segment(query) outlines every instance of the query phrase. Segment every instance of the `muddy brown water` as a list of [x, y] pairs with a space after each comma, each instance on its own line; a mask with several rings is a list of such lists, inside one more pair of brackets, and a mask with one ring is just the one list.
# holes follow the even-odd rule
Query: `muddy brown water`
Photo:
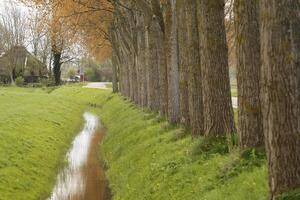
[[47, 200], [110, 200], [111, 196], [104, 170], [101, 166], [98, 157], [98, 150], [99, 144], [104, 136], [105, 130], [101, 125], [98, 118], [96, 116], [89, 113], [85, 113], [84, 116], [86, 122], [83, 129], [74, 140], [72, 146], [67, 155], [68, 164], [59, 174], [57, 178], [57, 182], [49, 199]]

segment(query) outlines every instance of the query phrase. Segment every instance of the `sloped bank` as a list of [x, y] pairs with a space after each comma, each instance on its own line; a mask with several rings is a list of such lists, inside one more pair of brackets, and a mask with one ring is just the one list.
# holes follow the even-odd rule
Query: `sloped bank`
[[111, 92], [92, 89], [84, 89], [78, 84], [73, 86], [65, 86], [54, 88], [28, 88], [6, 87], [0, 87], [0, 190], [0, 200], [36, 200], [48, 199], [55, 184], [57, 175], [60, 170], [65, 164], [65, 156], [76, 134], [81, 130], [83, 123], [83, 119], [82, 114], [86, 111], [96, 112], [95, 102], [98, 102]]
[[101, 152], [102, 156], [107, 167], [107, 174], [114, 197], [113, 200], [167, 200], [171, 199], [186, 200], [227, 200], [262, 200], [267, 199], [268, 194], [267, 179], [267, 170], [264, 155], [253, 151], [246, 152], [243, 157], [239, 156], [238, 150], [233, 150], [229, 152], [227, 146], [221, 141], [207, 140], [203, 138], [192, 139], [187, 132], [179, 127], [170, 126], [165, 120], [160, 118], [155, 114], [145, 112], [116, 95], [111, 95], [102, 100], [101, 113], [101, 118], [107, 129], [107, 133], [103, 142]]

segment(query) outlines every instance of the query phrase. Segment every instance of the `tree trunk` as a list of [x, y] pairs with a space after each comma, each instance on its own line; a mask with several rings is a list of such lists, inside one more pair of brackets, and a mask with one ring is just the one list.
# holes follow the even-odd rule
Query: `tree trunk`
[[158, 0], [152, 0], [150, 1], [151, 5], [151, 13], [148, 20], [152, 20], [152, 24], [154, 25], [155, 35], [155, 40], [158, 70], [159, 94], [159, 110], [161, 115], [166, 115], [168, 111], [168, 81], [166, 57], [165, 46], [165, 27], [162, 10], [161, 7], [161, 2]]
[[13, 71], [12, 73], [11, 71], [10, 76], [11, 85], [15, 85], [15, 82], [13, 76]]
[[131, 90], [130, 83], [131, 85], [130, 76], [130, 65], [129, 58], [128, 54], [124, 53], [123, 54], [123, 63], [124, 61], [123, 70], [124, 87], [124, 89], [125, 95], [123, 95], [129, 98], [130, 98], [131, 91], [129, 90]]
[[193, 136], [199, 135], [203, 134], [204, 128], [203, 108], [202, 91], [201, 71], [200, 56], [199, 34], [198, 29], [197, 11], [196, 2], [193, 0], [189, 0], [186, 2], [187, 6], [187, 22], [186, 20], [187, 26], [187, 43], [189, 51], [188, 54], [188, 63], [189, 77], [188, 81], [189, 95], [189, 105], [190, 123], [191, 129]]
[[55, 81], [55, 85], [60, 85], [61, 83], [61, 52], [55, 51], [53, 51], [53, 72]]
[[156, 17], [153, 17], [150, 24], [149, 29], [148, 41], [149, 43], [149, 67], [148, 65], [149, 72], [148, 77], [149, 75], [149, 101], [150, 109], [155, 111], [159, 111], [160, 105], [160, 90], [159, 85], [160, 87], [159, 80], [159, 60], [157, 43], [159, 30], [159, 25], [157, 20]]
[[160, 100], [160, 114], [162, 115], [166, 115], [168, 112], [168, 75], [167, 71], [166, 54], [164, 47], [165, 46], [164, 35], [160, 27], [158, 34], [157, 43], [157, 49], [159, 72], [159, 76]]
[[118, 74], [117, 70], [118, 72], [117, 68], [118, 68], [117, 56], [113, 51], [112, 58], [112, 69], [113, 73], [112, 80], [113, 89], [113, 93], [117, 93], [119, 92], [118, 81]]
[[188, 82], [189, 78], [188, 61], [189, 48], [187, 44], [188, 37], [187, 32], [187, 5], [185, 1], [183, 0], [177, 0], [177, 10], [178, 32], [178, 38], [179, 60], [179, 91], [180, 117], [180, 121], [184, 126], [189, 127], [190, 123], [189, 106], [189, 97]]
[[132, 13], [130, 11], [130, 14], [128, 18], [130, 27], [130, 31], [129, 31], [131, 39], [130, 43], [131, 49], [131, 53], [130, 57], [131, 63], [130, 70], [131, 68], [131, 97], [132, 101], [138, 104], [138, 89], [139, 85], [138, 80], [137, 57], [137, 31], [136, 16]]
[[145, 30], [144, 17], [143, 13], [137, 13], [137, 32], [138, 30], [137, 37], [137, 48], [138, 54], [137, 63], [138, 75], [139, 89], [139, 95], [138, 93], [140, 105], [144, 107], [147, 106], [147, 87], [146, 83], [145, 64]]
[[179, 77], [178, 54], [178, 46], [177, 23], [176, 0], [168, 0], [166, 4], [166, 35], [165, 33], [166, 39], [166, 47], [167, 57], [168, 79], [168, 118], [170, 123], [176, 123], [180, 122], [180, 118], [179, 95]]
[[260, 84], [259, 84], [261, 64], [260, 57], [259, 23], [259, 6], [257, 1], [241, 0], [235, 0], [235, 15], [236, 46], [237, 68], [238, 101], [238, 124], [239, 144], [242, 150], [243, 149], [264, 145], [264, 138], [262, 126], [262, 116], [260, 102]]
[[52, 64], [53, 54], [51, 51], [48, 65], [48, 75], [51, 80], [52, 78], [52, 74], [53, 76], [52, 69]]
[[201, 45], [203, 46], [201, 58], [203, 92], [204, 118], [204, 127], [205, 135], [210, 136], [225, 136], [235, 132], [235, 128], [233, 116], [233, 111], [231, 98], [229, 74], [228, 61], [228, 50], [226, 40], [224, 16], [224, 0], [200, 0], [200, 9], [201, 21], [200, 25], [201, 37]]
[[129, 70], [130, 76], [129, 74], [130, 80], [130, 98], [133, 102], [137, 103], [138, 102], [137, 93], [138, 89], [137, 76], [137, 69], [136, 56], [134, 52], [133, 54], [129, 55], [129, 56], [128, 60], [130, 61], [129, 64]]
[[293, 43], [299, 39], [299, 30], [296, 24], [299, 23], [299, 5], [298, 1], [290, 0], [285, 1], [277, 0], [261, 0], [260, 8], [261, 22], [261, 32], [262, 78], [261, 82], [262, 90], [261, 90], [263, 114], [263, 127], [265, 136], [269, 171], [269, 182], [271, 199], [275, 200], [277, 195], [300, 187], [300, 141], [298, 128], [299, 112], [299, 102], [297, 99], [297, 94], [299, 90], [297, 71], [299, 67], [299, 48], [295, 48], [300, 44]]

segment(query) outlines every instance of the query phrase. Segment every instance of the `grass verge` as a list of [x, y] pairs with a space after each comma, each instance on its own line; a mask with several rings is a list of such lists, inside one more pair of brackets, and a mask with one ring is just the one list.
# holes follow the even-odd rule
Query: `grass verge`
[[[265, 158], [256, 153], [251, 151], [248, 156], [241, 156], [237, 149], [234, 149], [229, 152], [227, 146], [221, 141], [208, 141], [204, 138], [193, 139], [189, 134], [179, 127], [170, 126], [166, 121], [152, 113], [144, 112], [140, 109], [116, 95], [112, 95], [102, 103], [100, 116], [107, 129], [107, 133], [102, 146], [101, 153], [105, 163], [108, 168], [107, 173], [112, 191], [114, 195], [114, 200], [211, 200], [266, 200], [268, 195], [267, 178], [267, 171]], [[209, 146], [209, 150], [205, 147]]]
[[60, 168], [64, 163], [65, 155], [70, 146], [72, 139], [79, 131], [83, 122], [82, 113], [87, 110], [95, 111], [96, 102], [100, 102], [108, 92], [92, 89], [83, 89], [78, 86], [63, 86], [65, 87], [47, 89], [7, 87], [0, 87], [0, 170], [0, 200], [29, 200], [46, 199], [49, 195], [56, 180], [56, 176]]

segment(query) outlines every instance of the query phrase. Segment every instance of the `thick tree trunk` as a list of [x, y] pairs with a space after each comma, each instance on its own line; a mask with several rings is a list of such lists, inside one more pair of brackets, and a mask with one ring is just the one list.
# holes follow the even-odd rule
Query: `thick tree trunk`
[[297, 31], [295, 26], [299, 18], [299, 2], [292, 0], [283, 1], [279, 0], [261, 0], [260, 8], [261, 22], [261, 42], [262, 64], [262, 76], [261, 84], [262, 88], [261, 92], [263, 109], [263, 127], [265, 136], [269, 170], [269, 180], [271, 199], [275, 200], [277, 195], [300, 187], [300, 141], [298, 128], [299, 112], [299, 102], [297, 99], [297, 94], [299, 90], [297, 71], [299, 67], [299, 48], [295, 47], [299, 44], [293, 44], [299, 36], [299, 28]]
[[155, 20], [156, 40], [156, 45], [157, 57], [159, 76], [159, 102], [160, 108], [159, 108], [161, 116], [162, 115], [166, 115], [168, 112], [168, 80], [167, 65], [166, 61], [165, 40], [165, 27], [161, 5], [159, 0], [151, 0], [151, 9], [153, 14], [152, 16], [152, 20]]
[[201, 20], [200, 26], [201, 36], [201, 45], [203, 46], [201, 59], [203, 91], [204, 119], [204, 125], [205, 135], [210, 136], [223, 136], [231, 134], [235, 132], [235, 128], [233, 116], [233, 112], [230, 89], [229, 71], [228, 64], [228, 50], [226, 40], [224, 17], [224, 0], [201, 0], [200, 10]]
[[148, 65], [149, 73], [149, 97], [149, 105], [150, 109], [155, 111], [159, 111], [160, 105], [160, 88], [159, 79], [159, 60], [157, 43], [159, 30], [159, 25], [155, 17], [154, 16], [149, 27], [148, 44], [149, 42], [149, 67]]
[[190, 123], [189, 106], [189, 97], [188, 82], [189, 78], [188, 61], [189, 48], [187, 44], [188, 37], [187, 32], [187, 5], [185, 1], [183, 0], [177, 0], [177, 10], [178, 32], [178, 38], [179, 60], [179, 90], [180, 118], [180, 122], [187, 127], [189, 127]]
[[260, 102], [260, 71], [261, 67], [260, 54], [259, 25], [259, 6], [257, 1], [241, 0], [235, 0], [235, 19], [236, 41], [237, 72], [238, 98], [238, 124], [239, 144], [242, 150], [243, 149], [264, 145], [264, 139], [262, 123], [262, 116]]
[[188, 55], [188, 63], [189, 77], [188, 81], [189, 95], [189, 104], [190, 124], [192, 133], [194, 136], [203, 134], [204, 130], [203, 104], [202, 95], [202, 87], [201, 72], [200, 55], [199, 34], [198, 30], [197, 9], [196, 2], [193, 0], [189, 0], [186, 2], [187, 6], [187, 35], [188, 35], [187, 39], [187, 43], [189, 51], [187, 57]]
[[180, 118], [179, 95], [179, 77], [178, 54], [178, 44], [177, 23], [176, 0], [168, 0], [166, 4], [166, 32], [165, 37], [166, 35], [166, 47], [167, 57], [168, 79], [168, 118], [170, 123], [180, 123]]
[[112, 45], [112, 67], [113, 75], [112, 79], [113, 89], [113, 93], [117, 93], [119, 92], [120, 84], [119, 80], [120, 74], [119, 75], [120, 61], [120, 49], [116, 46], [118, 46], [118, 42], [116, 36], [116, 28], [114, 25], [114, 23], [112, 23], [112, 25], [110, 29], [110, 37], [111, 41], [110, 41]]
[[164, 48], [165, 44], [164, 38], [164, 34], [160, 28], [158, 33], [157, 44], [158, 65], [159, 67], [159, 76], [160, 100], [160, 111], [161, 115], [166, 115], [168, 112], [168, 77], [167, 68], [166, 57], [166, 53]]
[[55, 51], [54, 49], [53, 54], [53, 71], [55, 83], [55, 85], [60, 85], [61, 83], [61, 52]]
[[[121, 50], [121, 58], [123, 58], [119, 61], [121, 62], [120, 69], [120, 87], [122, 95], [126, 97], [130, 97], [130, 90], [129, 75], [128, 62], [127, 58], [128, 58], [124, 52], [124, 50]], [[123, 49], [122, 47], [121, 49]]]

